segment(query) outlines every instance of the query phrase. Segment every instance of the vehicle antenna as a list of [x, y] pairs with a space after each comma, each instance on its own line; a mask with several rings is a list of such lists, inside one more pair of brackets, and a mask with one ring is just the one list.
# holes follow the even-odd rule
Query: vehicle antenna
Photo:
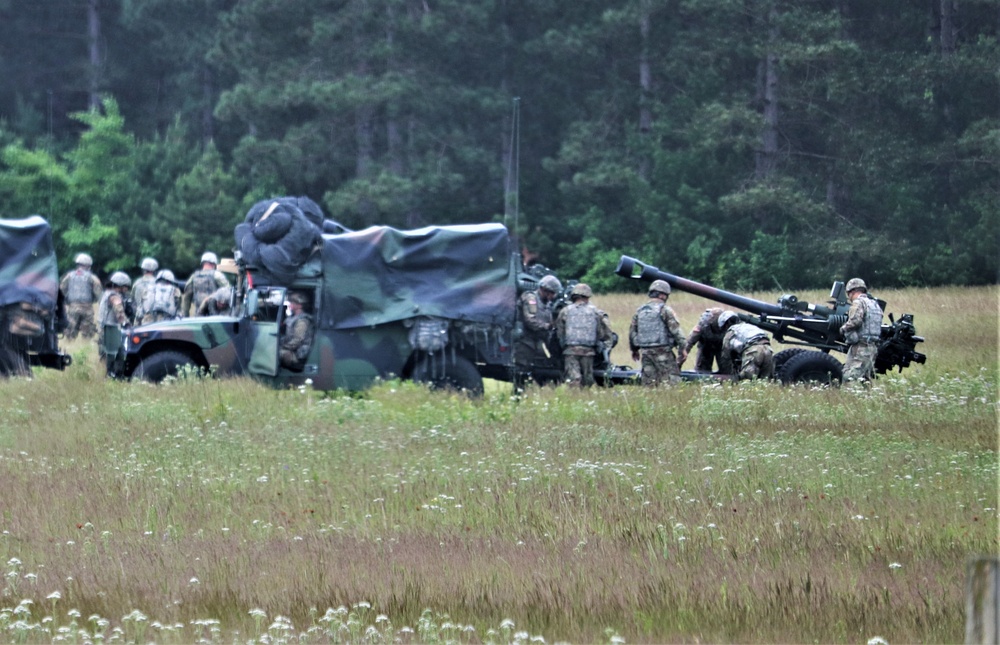
[[513, 226], [512, 231], [517, 235], [519, 220], [519, 205], [518, 201], [519, 179], [519, 113], [520, 101], [519, 97], [513, 97], [511, 131], [511, 139], [509, 151], [508, 167], [506, 175], [504, 221], [510, 230], [508, 219], [513, 218]]

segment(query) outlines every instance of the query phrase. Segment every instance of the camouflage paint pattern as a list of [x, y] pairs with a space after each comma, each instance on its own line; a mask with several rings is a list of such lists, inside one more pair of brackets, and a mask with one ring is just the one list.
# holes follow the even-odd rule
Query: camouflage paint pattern
[[72, 361], [58, 348], [58, 332], [64, 327], [63, 312], [60, 300], [58, 269], [50, 226], [41, 216], [35, 215], [22, 219], [0, 219], [0, 375], [30, 375], [30, 364], [62, 369]]
[[[415, 318], [434, 316], [448, 321], [450, 341], [442, 351], [467, 358], [484, 376], [509, 378], [513, 359], [511, 336], [515, 317], [515, 269], [507, 230], [498, 224], [423, 228], [412, 232], [380, 227], [336, 235], [324, 235], [322, 252], [303, 265], [290, 285], [266, 285], [253, 267], [248, 267], [240, 282], [242, 309], [234, 316], [218, 316], [162, 322], [137, 328], [130, 334], [125, 372], [130, 375], [156, 352], [179, 351], [189, 356], [194, 363], [221, 376], [249, 375], [281, 388], [309, 383], [316, 389], [363, 389], [378, 379], [408, 378], [421, 354], [410, 345], [409, 330]], [[274, 302], [283, 302], [286, 289], [307, 292], [316, 329], [307, 361], [301, 372], [281, 368], [279, 333], [286, 314], [266, 296], [274, 290]]]

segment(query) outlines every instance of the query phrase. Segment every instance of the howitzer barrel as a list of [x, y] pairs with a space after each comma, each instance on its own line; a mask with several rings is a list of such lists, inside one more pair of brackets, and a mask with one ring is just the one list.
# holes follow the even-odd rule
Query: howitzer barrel
[[665, 272], [654, 266], [646, 264], [634, 258], [622, 255], [615, 273], [623, 277], [651, 282], [658, 279], [666, 281], [672, 288], [760, 315], [775, 316], [781, 316], [789, 313], [781, 306], [738, 295], [734, 293], [719, 289]]

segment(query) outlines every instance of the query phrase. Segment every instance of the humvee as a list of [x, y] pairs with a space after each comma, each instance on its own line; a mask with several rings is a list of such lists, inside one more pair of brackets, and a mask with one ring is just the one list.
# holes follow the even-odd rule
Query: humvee
[[65, 314], [61, 295], [58, 287], [59, 277], [51, 230], [47, 221], [37, 214], [23, 219], [0, 219], [0, 377], [19, 376], [30, 376], [32, 365], [62, 370], [71, 363], [71, 357], [62, 353], [58, 345], [58, 333], [65, 327]]
[[[209, 371], [218, 376], [249, 375], [279, 388], [305, 386], [321, 390], [361, 390], [379, 379], [405, 379], [482, 394], [484, 378], [518, 383], [527, 375], [514, 364], [513, 342], [519, 330], [516, 301], [520, 289], [533, 288], [533, 277], [525, 273], [506, 228], [500, 223], [428, 227], [405, 231], [383, 226], [321, 236], [319, 248], [298, 268], [291, 280], [275, 281], [269, 272], [236, 257], [238, 272], [233, 315], [172, 320], [135, 328], [127, 335], [125, 376], [157, 382], [185, 370]], [[302, 369], [288, 369], [278, 361], [287, 295], [293, 291], [306, 294], [315, 332], [309, 355]], [[597, 379], [631, 378], [635, 373], [598, 368]], [[546, 377], [558, 380], [558, 370]]]

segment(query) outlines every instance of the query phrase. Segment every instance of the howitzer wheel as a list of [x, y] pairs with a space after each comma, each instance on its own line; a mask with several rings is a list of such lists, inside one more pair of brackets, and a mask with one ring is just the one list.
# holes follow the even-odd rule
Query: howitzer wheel
[[467, 359], [461, 356], [452, 357], [446, 354], [429, 354], [420, 359], [412, 372], [412, 381], [428, 384], [432, 390], [443, 390], [462, 391], [473, 397], [481, 397], [484, 392], [483, 380], [476, 366]]
[[168, 377], [175, 377], [181, 372], [198, 368], [195, 361], [188, 355], [178, 351], [159, 351], [142, 359], [131, 377], [154, 383], [160, 383]]
[[843, 372], [843, 365], [834, 357], [823, 352], [806, 350], [787, 359], [777, 373], [777, 378], [784, 384], [806, 383], [811, 384], [838, 385], [842, 382]]
[[813, 351], [802, 347], [795, 347], [781, 350], [774, 355], [774, 363], [775, 373], [779, 374], [784, 364], [792, 357], [806, 352]]

